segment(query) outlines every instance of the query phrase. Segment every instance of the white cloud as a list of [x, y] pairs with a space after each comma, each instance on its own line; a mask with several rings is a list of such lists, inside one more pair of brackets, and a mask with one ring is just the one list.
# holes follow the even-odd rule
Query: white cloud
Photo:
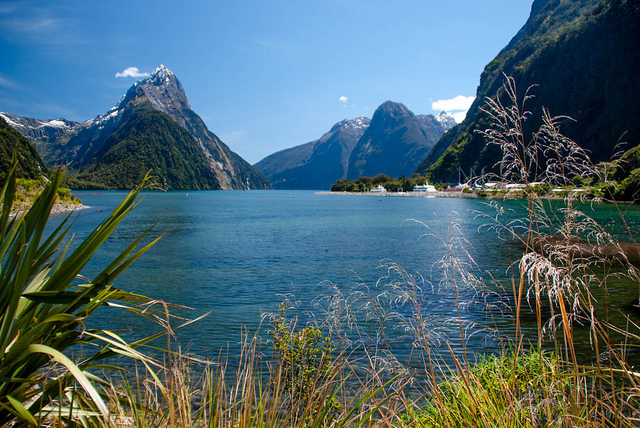
[[348, 97], [344, 96], [340, 96], [339, 99], [340, 102], [346, 103], [348, 101]]
[[129, 67], [124, 70], [115, 74], [116, 79], [117, 78], [126, 77], [135, 77], [133, 78], [148, 77], [150, 73], [143, 72], [145, 73], [141, 73], [137, 67]]
[[431, 104], [432, 109], [436, 111], [444, 111], [452, 115], [454, 119], [457, 123], [461, 123], [465, 118], [468, 110], [476, 98], [473, 96], [467, 96], [459, 95], [451, 99], [437, 100]]
[[465, 118], [467, 114], [468, 110], [464, 110], [466, 111], [452, 113], [452, 115], [456, 123], [461, 123]]
[[465, 111], [469, 109], [475, 99], [475, 96], [467, 96], [459, 95], [453, 98], [442, 100], [438, 100], [432, 103], [432, 109], [435, 110], [451, 112], [454, 111]]

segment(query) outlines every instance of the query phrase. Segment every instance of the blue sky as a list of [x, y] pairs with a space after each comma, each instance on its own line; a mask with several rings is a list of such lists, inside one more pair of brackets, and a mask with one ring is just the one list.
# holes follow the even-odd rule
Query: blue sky
[[221, 139], [252, 164], [273, 152], [317, 139], [341, 119], [372, 115], [378, 105], [387, 100], [402, 102], [416, 114], [438, 114], [441, 105], [433, 102], [475, 95], [481, 71], [527, 21], [532, 0], [406, 0], [245, 1], [239, 0], [181, 1], [10, 1], [0, 1], [0, 111], [41, 119], [65, 118], [82, 122], [105, 112], [119, 100], [136, 78], [115, 76], [134, 66], [140, 74], [151, 72], [161, 63], [173, 70], [183, 85], [192, 108]]

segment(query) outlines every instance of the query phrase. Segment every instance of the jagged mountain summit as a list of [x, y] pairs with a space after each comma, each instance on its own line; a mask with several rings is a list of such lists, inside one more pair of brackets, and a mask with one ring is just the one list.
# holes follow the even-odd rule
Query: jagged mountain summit
[[379, 106], [373, 115], [370, 125], [358, 142], [350, 156], [347, 179], [356, 179], [361, 176], [374, 176], [382, 173], [393, 177], [410, 176], [421, 161], [446, 130], [444, 126], [432, 115], [414, 115], [407, 107], [400, 103], [388, 101]]
[[637, 101], [640, 85], [638, 74], [640, 66], [640, 4], [635, 0], [534, 0], [528, 20], [508, 44], [485, 68], [481, 76], [475, 100], [463, 122], [445, 134], [415, 171], [421, 174], [428, 173], [431, 181], [442, 182], [457, 182], [459, 170], [489, 171], [502, 156], [497, 146], [488, 146], [479, 131], [485, 130], [489, 125], [488, 117], [481, 109], [487, 97], [495, 99], [503, 96], [501, 88], [505, 74], [515, 79], [520, 99], [529, 86], [535, 98], [529, 100], [528, 106], [532, 112], [525, 134], [530, 135], [538, 128], [543, 106], [553, 115], [564, 115], [575, 119], [563, 121], [561, 132], [589, 151], [592, 161], [608, 161], [620, 148], [619, 142], [625, 142], [628, 149], [640, 144], [640, 105]]
[[336, 180], [346, 178], [349, 159], [351, 152], [369, 125], [370, 119], [364, 116], [349, 120], [345, 119], [337, 123], [325, 134], [320, 139], [272, 154], [253, 165], [265, 174], [270, 180], [275, 189], [306, 189], [317, 190], [330, 189]]
[[363, 175], [372, 176], [383, 174], [398, 177], [405, 175], [410, 176], [416, 166], [447, 129], [455, 125], [455, 121], [451, 115], [443, 112], [437, 117], [430, 115], [415, 115], [402, 104], [388, 101], [378, 107], [371, 120], [363, 117], [338, 122], [326, 133], [320, 139], [275, 153], [258, 162], [254, 165], [269, 178], [275, 188], [286, 189], [300, 189], [329, 190], [336, 180], [355, 179]]
[[445, 132], [450, 129], [457, 125], [457, 123], [453, 115], [444, 111], [443, 111], [435, 117], [436, 121], [438, 121], [442, 126]]
[[112, 109], [93, 119], [78, 123], [63, 120], [41, 121], [3, 113], [13, 127], [31, 140], [48, 164], [65, 164], [81, 178], [114, 188], [130, 188], [150, 169], [161, 187], [172, 189], [262, 189], [271, 187], [267, 178], [231, 150], [213, 133], [206, 126], [202, 120], [191, 108], [183, 88], [174, 73], [162, 64], [147, 78], [136, 82]]

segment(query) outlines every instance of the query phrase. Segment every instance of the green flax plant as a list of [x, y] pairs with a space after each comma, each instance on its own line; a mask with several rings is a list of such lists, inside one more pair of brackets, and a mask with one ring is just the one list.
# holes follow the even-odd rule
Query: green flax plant
[[[28, 211], [17, 215], [10, 214], [15, 192], [16, 174], [15, 162], [0, 193], [2, 205], [0, 216], [0, 426], [15, 422], [36, 426], [56, 420], [65, 427], [79, 424], [88, 426], [111, 425], [110, 411], [101, 386], [108, 383], [99, 375], [102, 370], [118, 368], [103, 361], [118, 354], [133, 358], [150, 368], [156, 363], [135, 349], [159, 335], [128, 343], [112, 330], [86, 328], [85, 323], [98, 308], [109, 307], [113, 310], [127, 310], [149, 317], [154, 317], [151, 300], [113, 287], [110, 283], [158, 240], [142, 245], [148, 230], [136, 239], [92, 280], [80, 275], [87, 263], [134, 206], [142, 185], [130, 193], [98, 227], [81, 242], [72, 247], [71, 240], [59, 249], [70, 228], [71, 213], [47, 236], [44, 231], [63, 176], [62, 170], [55, 171]], [[72, 360], [68, 351], [82, 344], [82, 357]]]

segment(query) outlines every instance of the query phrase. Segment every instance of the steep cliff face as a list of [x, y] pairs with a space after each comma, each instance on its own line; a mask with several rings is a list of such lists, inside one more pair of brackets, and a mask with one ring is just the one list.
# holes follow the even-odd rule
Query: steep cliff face
[[416, 116], [402, 104], [388, 101], [378, 107], [372, 118], [370, 125], [365, 132], [352, 152], [350, 158], [347, 179], [356, 179], [361, 176], [374, 176], [381, 173], [394, 177], [405, 175], [410, 176], [416, 167], [433, 146], [444, 131], [443, 125], [432, 116]]
[[552, 115], [566, 115], [576, 120], [563, 125], [562, 132], [590, 151], [593, 161], [609, 160], [617, 143], [624, 140], [632, 147], [640, 143], [640, 104], [636, 100], [640, 90], [638, 71], [640, 67], [640, 6], [637, 0], [535, 0], [530, 18], [514, 38], [483, 71], [476, 99], [463, 122], [446, 133], [415, 170], [420, 173], [427, 172], [432, 181], [457, 181], [459, 167], [466, 171], [472, 168], [476, 171], [493, 167], [501, 155], [496, 147], [488, 146], [477, 131], [486, 129], [489, 125], [486, 116], [480, 109], [487, 97], [500, 97], [504, 74], [514, 77], [521, 95], [533, 84], [532, 93], [536, 96], [529, 105], [533, 113], [527, 134], [537, 128], [542, 107], [548, 108]]
[[258, 162], [255, 167], [261, 171], [268, 177], [275, 188], [284, 189], [301, 189], [328, 190], [335, 181], [346, 178], [350, 154], [369, 125], [370, 121], [366, 116], [353, 119], [340, 121], [318, 140], [275, 153]]
[[[130, 188], [128, 177], [137, 177], [147, 172], [147, 167], [153, 168], [157, 174], [166, 174], [158, 179], [169, 188], [216, 189], [263, 189], [271, 187], [267, 178], [227, 147], [215, 134], [208, 130], [201, 118], [192, 110], [182, 86], [173, 72], [164, 66], [160, 66], [146, 79], [136, 82], [115, 106], [106, 113], [84, 123], [77, 123], [61, 120], [45, 122], [11, 115], [16, 130], [31, 139], [49, 164], [67, 164], [72, 171], [78, 172], [86, 179], [107, 180], [99, 183], [118, 188]], [[57, 132], [42, 132], [51, 122], [55, 122]], [[148, 120], [150, 114], [159, 121], [157, 128], [152, 126]], [[176, 155], [169, 160], [162, 159], [160, 155], [172, 153]], [[183, 142], [184, 147], [175, 147], [175, 141]], [[145, 129], [131, 128], [133, 123]], [[186, 171], [192, 164], [196, 171]], [[172, 147], [172, 150], [162, 151], [163, 147]], [[206, 168], [202, 171], [199, 165], [203, 162]], [[152, 129], [158, 130], [160, 134], [153, 134]], [[174, 171], [166, 176], [168, 170]]]

